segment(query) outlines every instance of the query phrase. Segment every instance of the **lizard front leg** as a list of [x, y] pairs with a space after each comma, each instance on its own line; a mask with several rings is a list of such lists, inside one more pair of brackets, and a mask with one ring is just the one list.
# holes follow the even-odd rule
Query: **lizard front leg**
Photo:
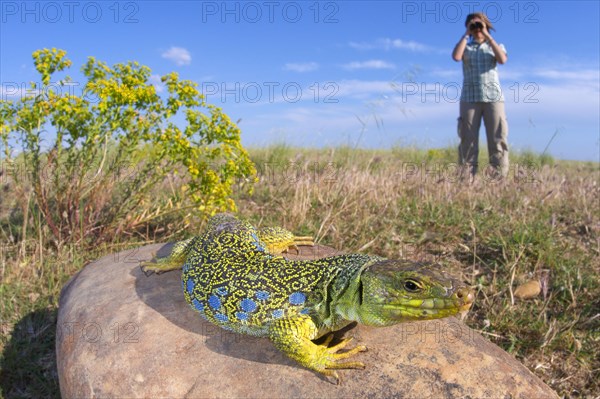
[[345, 352], [339, 353], [352, 339], [345, 339], [335, 346], [327, 347], [334, 335], [330, 334], [321, 346], [311, 341], [317, 337], [318, 329], [310, 317], [306, 315], [299, 315], [293, 317], [274, 321], [271, 325], [269, 331], [269, 337], [276, 347], [288, 356], [304, 366], [326, 376], [335, 378], [337, 385], [341, 381], [335, 369], [362, 369], [366, 366], [361, 362], [339, 362], [339, 360], [348, 358], [360, 352], [368, 350], [365, 346], [358, 346]]
[[[154, 262], [150, 261], [141, 262], [140, 266], [143, 272], [146, 273], [153, 272], [158, 274], [173, 270], [181, 269], [186, 260], [186, 259], [195, 237], [191, 238], [174, 244], [168, 257], [159, 259]], [[152, 255], [154, 259], [156, 254]]]

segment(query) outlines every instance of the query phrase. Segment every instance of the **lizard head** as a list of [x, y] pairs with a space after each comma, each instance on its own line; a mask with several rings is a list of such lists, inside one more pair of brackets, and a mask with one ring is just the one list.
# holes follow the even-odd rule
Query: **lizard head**
[[469, 309], [474, 299], [474, 294], [466, 285], [442, 271], [440, 265], [428, 263], [418, 263], [401, 260], [384, 260], [373, 263], [362, 272], [357, 292], [359, 305], [359, 313], [363, 323], [373, 325], [389, 325], [404, 321], [433, 319], [447, 317]]

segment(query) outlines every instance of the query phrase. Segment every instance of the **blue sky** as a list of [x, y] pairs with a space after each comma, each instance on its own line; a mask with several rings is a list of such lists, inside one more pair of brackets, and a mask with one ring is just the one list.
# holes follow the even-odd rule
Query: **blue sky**
[[57, 1], [43, 2], [1, 1], [0, 54], [1, 95], [3, 99], [18, 97], [29, 81], [39, 79], [33, 68], [31, 53], [39, 48], [54, 47], [66, 50], [74, 65], [70, 74], [76, 81], [82, 77], [77, 71], [89, 55], [112, 64], [134, 59], [150, 67], [159, 91], [159, 76], [176, 70], [182, 78], [198, 81], [209, 102], [221, 106], [233, 120], [239, 120], [244, 144], [258, 146], [276, 142], [315, 147], [338, 145], [384, 148], [394, 145], [416, 145], [422, 147], [441, 147], [457, 144], [456, 126], [459, 90], [462, 80], [461, 64], [450, 59], [451, 50], [464, 32], [464, 19], [471, 10], [485, 10], [497, 29], [492, 36], [508, 50], [508, 63], [499, 67], [509, 125], [509, 142], [513, 149], [546, 150], [556, 158], [600, 161], [600, 10], [598, 1], [513, 1], [501, 2], [453, 1], [443, 2], [403, 1], [282, 1], [259, 2], [185, 1]]

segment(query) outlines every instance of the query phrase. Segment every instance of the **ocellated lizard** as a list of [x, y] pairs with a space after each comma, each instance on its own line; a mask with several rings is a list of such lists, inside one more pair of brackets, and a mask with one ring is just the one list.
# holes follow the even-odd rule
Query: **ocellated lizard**
[[307, 368], [340, 380], [335, 369], [364, 368], [364, 364], [356, 361], [339, 361], [366, 350], [366, 346], [357, 346], [345, 352], [339, 352], [352, 339], [345, 339], [335, 346], [329, 347], [333, 334], [329, 335], [321, 345], [316, 344], [312, 341], [344, 327], [354, 321], [370, 326], [389, 326], [403, 321], [442, 318], [468, 309], [473, 301], [473, 292], [463, 284], [440, 270], [439, 265], [401, 260], [390, 260], [376, 256], [360, 254], [346, 254], [305, 261], [287, 260], [280, 253], [295, 245], [312, 245], [311, 237], [296, 237], [288, 231], [280, 228], [257, 229], [248, 223], [228, 214], [220, 214], [212, 217], [204, 234], [175, 244], [169, 257], [141, 265], [145, 271], [161, 272], [182, 268], [182, 289], [187, 303], [209, 321], [227, 330], [269, 338], [278, 349]]

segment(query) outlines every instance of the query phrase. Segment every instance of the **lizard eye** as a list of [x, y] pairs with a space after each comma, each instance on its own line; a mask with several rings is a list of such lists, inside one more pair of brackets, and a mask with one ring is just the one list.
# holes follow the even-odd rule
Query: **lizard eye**
[[404, 288], [409, 292], [415, 292], [419, 291], [420, 287], [415, 281], [411, 280], [406, 280], [404, 283]]

